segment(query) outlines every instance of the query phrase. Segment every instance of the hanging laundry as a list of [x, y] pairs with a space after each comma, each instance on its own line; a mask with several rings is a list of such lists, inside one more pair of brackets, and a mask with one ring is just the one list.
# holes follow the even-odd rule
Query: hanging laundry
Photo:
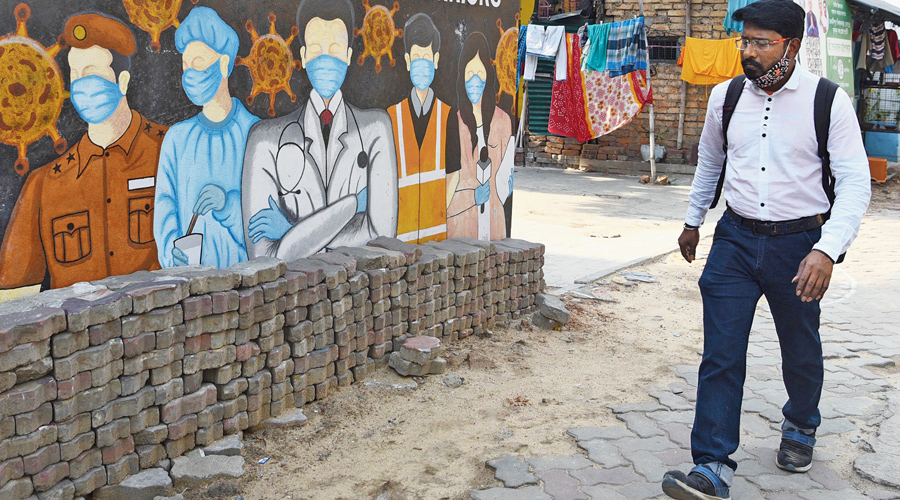
[[730, 79], [743, 73], [740, 51], [736, 49], [734, 39], [714, 40], [709, 40], [686, 37], [685, 47], [682, 52], [683, 62], [681, 78], [688, 83], [698, 85], [713, 85]]
[[642, 110], [644, 105], [653, 103], [653, 96], [649, 81], [644, 70], [640, 70], [628, 74], [630, 79], [632, 91], [636, 99], [641, 106]]
[[873, 61], [879, 61], [884, 58], [886, 45], [885, 40], [885, 29], [883, 23], [871, 25], [869, 32], [871, 46], [869, 55]]
[[898, 36], [896, 31], [892, 29], [886, 30], [887, 38], [887, 44], [892, 56], [893, 60], [897, 62], [900, 57], [900, 45], [898, 45]]
[[643, 69], [648, 69], [648, 62], [647, 43], [643, 16], [620, 22], [610, 23], [607, 45], [607, 61], [606, 68], [611, 76], [621, 76], [633, 71]]
[[606, 23], [602, 24], [589, 26], [588, 30], [590, 45], [590, 49], [585, 60], [585, 65], [586, 69], [598, 71], [606, 71], [607, 63], [607, 44], [609, 37], [611, 23]]
[[522, 25], [519, 30], [518, 39], [518, 50], [516, 70], [517, 84], [517, 89], [519, 88], [520, 82], [523, 74], [526, 54], [526, 36], [528, 25]]
[[869, 61], [868, 53], [871, 47], [870, 38], [870, 31], [867, 23], [863, 23], [860, 27], [859, 48], [859, 54], [856, 59], [857, 61], [855, 69], [860, 70], [867, 70], [868, 61]]
[[631, 79], [627, 76], [611, 77], [608, 72], [590, 71], [584, 74], [586, 99], [588, 115], [594, 138], [606, 135], [630, 123], [643, 107], [633, 92]]
[[581, 144], [593, 138], [593, 131], [587, 118], [587, 109], [585, 99], [585, 89], [583, 75], [580, 68], [581, 50], [578, 35], [566, 35], [567, 51], [568, 76], [566, 80], [554, 82], [553, 87], [548, 126], [548, 131], [554, 134], [577, 139]]
[[556, 59], [555, 74], [555, 80], [566, 80], [566, 55], [565, 28], [561, 26], [551, 26], [529, 25], [526, 38], [525, 80], [530, 81], [534, 80], [537, 67], [537, 58]]
[[728, 0], [728, 5], [726, 14], [723, 22], [723, 26], [728, 36], [734, 31], [739, 33], [743, 31], [743, 22], [734, 21], [732, 17], [735, 11], [757, 1], [758, 0]]

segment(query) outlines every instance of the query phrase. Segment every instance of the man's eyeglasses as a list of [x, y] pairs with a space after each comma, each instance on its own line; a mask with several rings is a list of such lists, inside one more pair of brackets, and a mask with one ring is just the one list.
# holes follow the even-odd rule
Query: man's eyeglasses
[[751, 45], [755, 51], [764, 52], [770, 49], [775, 45], [789, 40], [792, 38], [787, 37], [772, 41], [763, 39], [755, 40], [743, 38], [735, 39], [735, 45], [738, 50], [743, 51], [747, 50]]

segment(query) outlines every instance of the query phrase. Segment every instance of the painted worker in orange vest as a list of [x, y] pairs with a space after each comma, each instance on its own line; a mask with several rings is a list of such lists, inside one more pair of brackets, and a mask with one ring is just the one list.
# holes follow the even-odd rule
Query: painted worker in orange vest
[[391, 118], [398, 161], [399, 208], [397, 238], [405, 242], [419, 244], [429, 241], [439, 241], [446, 238], [447, 204], [445, 162], [447, 155], [447, 123], [451, 107], [437, 98], [431, 86], [439, 63], [441, 36], [429, 15], [419, 13], [410, 17], [404, 26], [405, 60], [413, 86], [410, 96], [387, 110]]

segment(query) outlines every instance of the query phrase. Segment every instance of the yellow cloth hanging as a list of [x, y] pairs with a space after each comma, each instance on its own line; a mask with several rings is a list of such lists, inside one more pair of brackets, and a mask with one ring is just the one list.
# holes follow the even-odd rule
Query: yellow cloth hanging
[[735, 48], [735, 43], [733, 38], [721, 40], [709, 40], [686, 37], [686, 42], [682, 54], [683, 62], [681, 79], [689, 83], [699, 85], [717, 84], [744, 73], [740, 61], [740, 51]]

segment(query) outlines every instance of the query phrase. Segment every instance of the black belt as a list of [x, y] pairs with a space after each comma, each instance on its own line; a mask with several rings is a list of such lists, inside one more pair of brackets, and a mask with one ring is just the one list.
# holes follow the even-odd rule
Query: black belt
[[751, 230], [755, 235], [762, 236], [773, 236], [796, 233], [806, 231], [820, 227], [826, 223], [827, 215], [820, 215], [812, 216], [786, 221], [778, 221], [774, 222], [766, 221], [762, 221], [741, 217], [730, 208], [732, 207], [727, 207], [725, 212], [740, 225]]

